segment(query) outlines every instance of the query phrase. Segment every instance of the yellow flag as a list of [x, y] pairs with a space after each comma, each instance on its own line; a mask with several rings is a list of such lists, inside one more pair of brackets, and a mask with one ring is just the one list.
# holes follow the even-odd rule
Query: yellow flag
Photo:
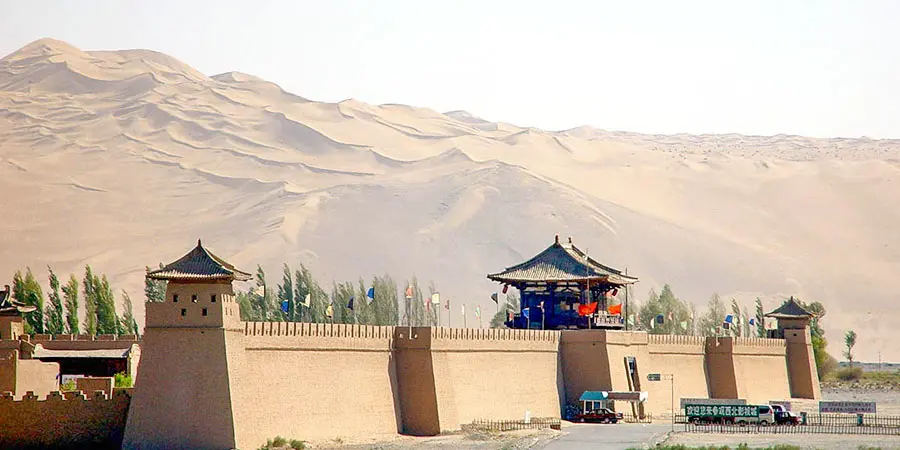
[[326, 309], [325, 312], [326, 317], [330, 319], [334, 318], [333, 317], [334, 312], [332, 304], [329, 304]]

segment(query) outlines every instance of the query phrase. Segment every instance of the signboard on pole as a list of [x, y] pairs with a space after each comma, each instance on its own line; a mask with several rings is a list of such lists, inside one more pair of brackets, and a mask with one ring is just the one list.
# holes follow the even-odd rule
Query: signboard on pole
[[819, 401], [819, 413], [848, 413], [857, 414], [861, 413], [876, 414], [876, 402], [854, 402], [832, 401]]
[[661, 379], [661, 374], [657, 373], [651, 373], [647, 375], [647, 380], [650, 381], [660, 381]]
[[697, 416], [717, 418], [722, 418], [726, 417], [731, 418], [759, 418], [759, 407], [754, 405], [738, 405], [734, 404], [728, 405], [705, 405], [687, 404], [685, 407], [685, 412], [688, 417]]

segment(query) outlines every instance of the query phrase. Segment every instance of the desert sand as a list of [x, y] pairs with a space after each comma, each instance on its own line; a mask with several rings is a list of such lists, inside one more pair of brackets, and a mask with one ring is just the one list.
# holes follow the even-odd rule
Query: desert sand
[[[166, 55], [146, 50], [86, 52], [58, 40], [42, 39], [0, 59], [0, 278], [10, 280], [15, 270], [29, 265], [46, 285], [48, 264], [62, 277], [83, 273], [85, 263], [110, 276], [114, 287], [142, 299], [144, 266], [178, 259], [200, 239], [217, 254], [251, 273], [261, 263], [274, 287], [283, 263], [308, 265], [328, 291], [332, 282], [389, 273], [400, 283], [415, 274], [423, 283], [433, 279], [443, 298], [452, 300], [457, 326], [461, 302], [494, 312], [489, 294], [499, 289], [484, 276], [525, 260], [552, 243], [553, 235], [569, 236], [591, 256], [640, 278], [632, 296], [644, 300], [649, 290], [669, 283], [679, 296], [703, 307], [713, 291], [749, 306], [758, 295], [769, 310], [790, 294], [828, 307], [823, 324], [837, 356], [843, 332], [852, 327], [859, 333], [857, 360], [900, 360], [900, 337], [894, 324], [900, 308], [896, 281], [900, 263], [900, 141], [844, 138], [820, 139], [797, 136], [647, 135], [590, 128], [550, 131], [487, 121], [464, 111], [441, 113], [420, 106], [370, 105], [351, 99], [334, 104], [309, 100], [256, 77], [236, 72], [207, 76]], [[135, 311], [142, 324], [143, 306]]]

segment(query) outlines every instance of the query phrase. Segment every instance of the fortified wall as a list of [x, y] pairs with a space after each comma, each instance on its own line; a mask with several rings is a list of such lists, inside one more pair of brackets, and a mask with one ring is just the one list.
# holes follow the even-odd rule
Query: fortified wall
[[0, 448], [109, 449], [120, 449], [122, 442], [131, 395], [130, 390], [118, 388], [111, 397], [101, 391], [86, 395], [81, 391], [61, 393], [56, 390], [43, 398], [29, 392], [20, 400], [16, 400], [7, 392], [0, 397]]
[[[396, 434], [433, 435], [458, 428], [477, 419], [521, 419], [525, 417], [559, 417], [566, 404], [576, 404], [583, 391], [646, 391], [649, 398], [630, 411], [640, 415], [670, 413], [673, 394], [677, 405], [680, 397], [744, 398], [753, 403], [794, 396], [816, 398], [814, 365], [807, 327], [784, 339], [749, 339], [658, 336], [640, 332], [597, 330], [558, 331], [389, 327], [326, 324], [241, 322], [231, 283], [235, 279], [250, 279], [199, 245], [192, 252], [176, 262], [147, 275], [168, 281], [165, 301], [146, 303], [147, 323], [133, 401], [128, 413], [123, 448], [181, 448], [204, 449], [256, 448], [277, 435], [300, 439], [351, 437], [374, 438]], [[673, 381], [647, 382], [649, 372], [675, 376]]]

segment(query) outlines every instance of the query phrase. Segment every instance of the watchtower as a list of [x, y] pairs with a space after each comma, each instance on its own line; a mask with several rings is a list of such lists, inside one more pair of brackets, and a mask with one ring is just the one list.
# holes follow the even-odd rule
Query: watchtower
[[168, 448], [219, 449], [235, 448], [234, 416], [228, 367], [236, 364], [232, 359], [241, 345], [242, 332], [238, 306], [234, 298], [233, 281], [248, 281], [251, 276], [211, 253], [198, 239], [197, 246], [177, 261], [147, 273], [147, 279], [167, 281], [165, 300], [161, 302], [146, 302], [146, 325], [138, 374], [128, 416], [123, 448], [157, 449]]
[[799, 304], [794, 298], [790, 296], [789, 300], [773, 311], [765, 315], [765, 317], [777, 319], [778, 323], [776, 329], [768, 331], [768, 338], [784, 339], [786, 346], [786, 354], [790, 387], [792, 397], [800, 398], [817, 399], [821, 398], [821, 393], [810, 331], [810, 320], [815, 316]]
[[21, 303], [12, 299], [11, 294], [10, 285], [5, 285], [3, 290], [0, 290], [0, 340], [15, 340], [20, 336], [24, 335], [24, 327], [23, 314], [32, 312], [36, 310], [34, 306]]

